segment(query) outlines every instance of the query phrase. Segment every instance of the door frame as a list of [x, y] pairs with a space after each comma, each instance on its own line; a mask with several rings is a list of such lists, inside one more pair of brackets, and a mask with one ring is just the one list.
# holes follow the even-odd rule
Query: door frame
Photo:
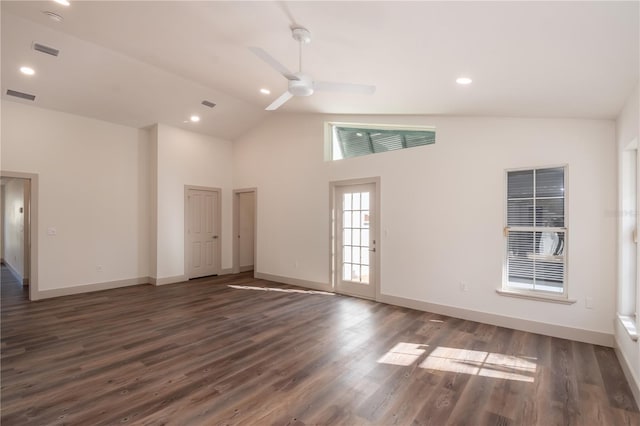
[[188, 281], [190, 278], [190, 269], [189, 264], [190, 260], [189, 241], [189, 235], [188, 231], [189, 223], [189, 203], [188, 196], [190, 190], [197, 190], [211, 192], [215, 192], [217, 195], [217, 206], [215, 214], [215, 225], [218, 230], [218, 234], [219, 238], [217, 240], [218, 248], [216, 257], [217, 267], [217, 275], [221, 275], [222, 267], [221, 259], [223, 231], [222, 230], [222, 189], [218, 188], [192, 185], [184, 185], [184, 269], [185, 277]]
[[258, 189], [254, 187], [249, 188], [245, 188], [233, 190], [233, 235], [232, 239], [233, 241], [232, 245], [233, 255], [233, 273], [240, 273], [238, 236], [239, 228], [239, 216], [240, 212], [239, 207], [239, 195], [242, 193], [254, 193], [254, 273], [254, 278], [258, 269], [257, 262], [257, 221], [258, 199]]
[[[28, 230], [29, 236], [28, 240], [30, 249], [24, 253], [29, 255], [28, 263], [29, 267], [29, 300], [34, 301], [39, 299], [38, 260], [38, 237], [39, 233], [38, 222], [39, 177], [38, 174], [21, 172], [6, 171], [2, 170], [0, 176], [10, 178], [19, 178], [28, 181], [29, 185], [29, 193], [28, 206], [29, 217], [28, 226]], [[25, 212], [28, 210], [25, 207]]]
[[338, 265], [337, 250], [337, 240], [336, 235], [337, 231], [336, 214], [336, 190], [343, 187], [355, 185], [368, 184], [373, 184], [375, 189], [375, 201], [373, 206], [377, 214], [375, 230], [373, 230], [373, 238], [376, 242], [376, 261], [373, 269], [374, 279], [372, 284], [374, 287], [374, 300], [380, 301], [380, 278], [382, 246], [380, 238], [381, 232], [381, 177], [377, 177], [359, 178], [335, 181], [329, 181], [329, 188], [330, 207], [329, 216], [329, 228], [330, 236], [329, 241], [330, 247], [329, 270], [329, 280], [332, 291], [338, 293], [337, 284]]

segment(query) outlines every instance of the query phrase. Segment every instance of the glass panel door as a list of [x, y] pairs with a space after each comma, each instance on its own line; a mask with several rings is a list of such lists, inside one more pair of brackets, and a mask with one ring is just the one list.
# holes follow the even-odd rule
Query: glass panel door
[[336, 213], [335, 220], [336, 245], [335, 250], [337, 291], [344, 293], [369, 298], [375, 298], [375, 290], [373, 273], [376, 256], [376, 245], [374, 228], [375, 224], [375, 184], [364, 184], [336, 187], [335, 204]]

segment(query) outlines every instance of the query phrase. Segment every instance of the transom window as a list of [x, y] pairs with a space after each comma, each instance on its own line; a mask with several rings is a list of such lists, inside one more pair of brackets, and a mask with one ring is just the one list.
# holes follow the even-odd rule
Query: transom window
[[433, 144], [435, 143], [435, 128], [386, 128], [382, 126], [378, 128], [344, 124], [331, 124], [332, 160], [354, 157]]
[[507, 208], [505, 233], [506, 253], [504, 290], [531, 292], [542, 292], [566, 296], [566, 274], [567, 230], [565, 214], [566, 191], [565, 186], [565, 167], [531, 169], [507, 171]]

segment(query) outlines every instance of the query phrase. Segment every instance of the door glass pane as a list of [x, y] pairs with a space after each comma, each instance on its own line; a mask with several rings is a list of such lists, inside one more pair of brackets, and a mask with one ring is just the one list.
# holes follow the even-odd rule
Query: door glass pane
[[369, 247], [370, 238], [369, 237], [369, 230], [367, 229], [362, 229], [361, 232], [361, 246]]
[[347, 229], [343, 229], [343, 245], [352, 245], [352, 229], [348, 228]]
[[369, 210], [369, 193], [367, 192], [365, 192], [361, 194], [361, 209], [364, 210]]
[[361, 245], [361, 233], [360, 229], [353, 229], [352, 231], [353, 237], [352, 244], [357, 246]]
[[361, 282], [365, 284], [368, 284], [369, 282], [369, 268], [370, 267], [362, 265], [364, 266], [361, 266]]
[[343, 210], [351, 210], [352, 208], [352, 197], [350, 193], [347, 193], [343, 195]]
[[343, 261], [347, 263], [350, 263], [352, 258], [351, 256], [352, 252], [351, 248], [348, 246], [343, 249]]
[[342, 280], [367, 284], [369, 283], [370, 253], [369, 254], [370, 234], [369, 228], [370, 210], [370, 204], [371, 200], [369, 192], [357, 192], [353, 193], [343, 194], [343, 203], [341, 211], [343, 217], [342, 224], [342, 260], [343, 264], [342, 271]]
[[361, 264], [364, 265], [369, 265], [369, 250], [365, 248], [364, 248], [362, 249], [361, 250]]
[[352, 277], [351, 274], [351, 264], [347, 263], [344, 263], [343, 266], [343, 277], [342, 279], [346, 281], [350, 281]]
[[[353, 213], [352, 211], [353, 219], [352, 224], [354, 228], [359, 228], [361, 225], [361, 213], [358, 211], [354, 211]], [[344, 213], [347, 214], [349, 213]]]
[[346, 228], [351, 228], [352, 226], [352, 216], [351, 212], [344, 212], [343, 217], [343, 227]]
[[359, 210], [360, 208], [360, 201], [361, 197], [360, 193], [354, 193], [352, 194], [353, 200], [353, 210]]
[[360, 247], [352, 247], [352, 262], [356, 263], [360, 263]]
[[359, 281], [360, 279], [360, 265], [354, 264], [351, 265], [352, 269], [351, 271], [352, 275], [352, 281]]
[[364, 211], [361, 211], [360, 214], [361, 227], [364, 228], [369, 228], [369, 219], [370, 215], [368, 210]]

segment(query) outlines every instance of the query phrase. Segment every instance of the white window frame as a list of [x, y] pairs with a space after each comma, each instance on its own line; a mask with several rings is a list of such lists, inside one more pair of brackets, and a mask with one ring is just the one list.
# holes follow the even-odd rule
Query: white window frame
[[[504, 179], [503, 184], [504, 192], [503, 199], [504, 205], [503, 215], [504, 219], [503, 238], [504, 249], [502, 275], [502, 284], [500, 288], [495, 291], [501, 295], [525, 298], [536, 300], [554, 302], [568, 304], [572, 304], [577, 301], [568, 299], [568, 286], [569, 242], [568, 204], [569, 194], [569, 168], [567, 164], [555, 164], [526, 167], [512, 168], [504, 170]], [[509, 286], [508, 267], [508, 236], [510, 231], [516, 232], [520, 231], [529, 232], [561, 231], [565, 233], [564, 248], [563, 293], [541, 290], [520, 289]], [[535, 226], [535, 221], [533, 226], [508, 226], [507, 220], [508, 208], [508, 177], [510, 172], [550, 169], [554, 168], [564, 168], [564, 227], [545, 227]], [[535, 190], [535, 180], [534, 182], [534, 192]]]

